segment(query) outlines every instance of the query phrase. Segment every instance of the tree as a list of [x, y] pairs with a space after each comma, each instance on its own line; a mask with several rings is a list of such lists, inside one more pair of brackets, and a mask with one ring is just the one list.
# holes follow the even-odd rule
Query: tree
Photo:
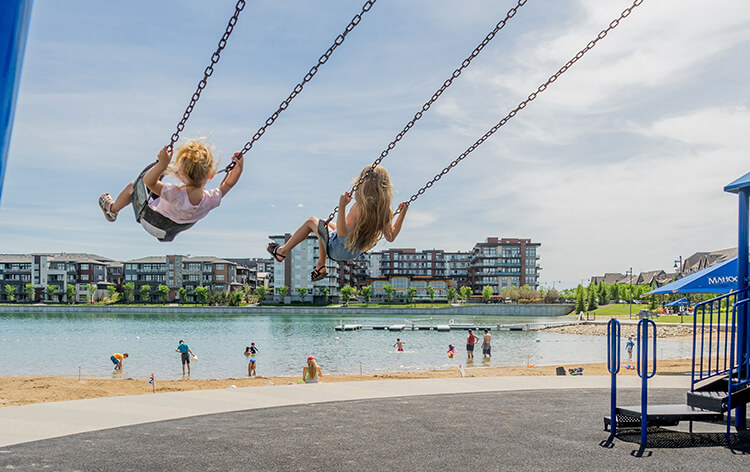
[[432, 286], [428, 286], [427, 289], [428, 294], [432, 304], [434, 305], [434, 302], [436, 293], [436, 289]]
[[130, 282], [123, 284], [123, 293], [125, 297], [125, 301], [127, 302], [131, 302], [134, 300], [135, 284], [136, 283]]
[[547, 303], [554, 303], [558, 301], [560, 297], [560, 296], [559, 292], [554, 288], [550, 288], [546, 293], [544, 297], [544, 302]]
[[4, 287], [6, 295], [8, 301], [15, 301], [15, 295], [16, 287], [13, 286], [7, 283]]
[[208, 296], [208, 289], [203, 286], [199, 286], [195, 288], [194, 292], [197, 299], [199, 303], [204, 304], [207, 302]]
[[72, 304], [76, 303], [76, 289], [74, 285], [70, 284], [66, 284], [66, 286], [65, 290], [67, 299], [67, 303]]
[[602, 281], [599, 285], [599, 304], [602, 305], [607, 305], [608, 303], [608, 291], [606, 286], [607, 284], [603, 282]]
[[467, 286], [462, 286], [460, 289], [459, 293], [460, 295], [460, 299], [466, 302], [470, 299], [472, 294], [472, 290], [471, 287]]
[[329, 302], [330, 292], [328, 288], [329, 287], [323, 286], [319, 288], [319, 290], [323, 297], [323, 304], [327, 306]]
[[356, 292], [354, 288], [349, 285], [345, 285], [340, 291], [341, 295], [341, 300], [344, 305], [347, 305], [349, 300]]
[[446, 295], [448, 303], [451, 303], [456, 300], [457, 296], [457, 292], [455, 288], [451, 287], [449, 287], [446, 292]]
[[46, 298], [50, 301], [54, 301], [53, 299], [58, 293], [58, 286], [53, 284], [48, 284], [45, 289]]
[[243, 287], [242, 292], [242, 296], [245, 302], [248, 303], [250, 302], [251, 293], [251, 289], [248, 283], [246, 282]]
[[585, 311], [584, 292], [583, 286], [579, 285], [577, 290], [576, 301], [576, 313], [579, 313]]
[[267, 289], [265, 286], [261, 285], [255, 288], [255, 295], [258, 299], [258, 303], [262, 303], [265, 298], [267, 293]]
[[108, 285], [107, 287], [108, 295], [108, 299], [112, 302], [118, 301], [116, 299], [116, 297], [117, 291], [115, 286], [113, 285]]
[[307, 287], [297, 287], [297, 293], [303, 303], [308, 291]]
[[372, 294], [372, 289], [370, 285], [362, 287], [359, 291], [359, 293], [366, 305], [368, 304], [371, 298]]
[[485, 303], [487, 303], [490, 301], [493, 294], [493, 289], [491, 286], [487, 285], [483, 287], [482, 293], [482, 297]]
[[150, 302], [151, 294], [151, 286], [149, 285], [142, 285], [139, 290], [139, 297], [141, 302], [146, 303]]
[[282, 286], [277, 289], [278, 292], [281, 297], [282, 302], [283, 304], [286, 297], [289, 293], [290, 288], [286, 286]]
[[187, 301], [187, 291], [184, 287], [180, 287], [178, 291], [179, 297], [179, 303], [183, 304], [188, 302]]
[[242, 301], [244, 297], [244, 290], [236, 290], [238, 291], [231, 292], [229, 295], [229, 305], [232, 306], [238, 306]]
[[609, 297], [608, 297], [610, 302], [615, 302], [620, 299], [620, 290], [619, 283], [618, 285], [616, 281], [609, 286]]
[[394, 299], [395, 292], [395, 288], [390, 284], [384, 284], [382, 288], [384, 289], [386, 302], [391, 303]]
[[35, 298], [35, 294], [36, 290], [34, 285], [28, 282], [25, 286], [24, 292], [27, 302], [33, 302]]
[[161, 303], [165, 303], [167, 300], [169, 293], [170, 290], [168, 286], [161, 284], [159, 285], [158, 285], [157, 289]]
[[597, 303], [596, 299], [597, 293], [596, 287], [594, 285], [590, 285], [588, 291], [588, 298], [587, 311], [592, 311], [596, 310], [597, 306]]
[[414, 301], [416, 293], [416, 288], [412, 287], [408, 287], [407, 290], [406, 295], [407, 303], [410, 304], [414, 303]]
[[97, 287], [95, 284], [90, 284], [90, 283], [85, 285], [85, 287], [88, 293], [89, 302], [93, 302], [95, 294]]

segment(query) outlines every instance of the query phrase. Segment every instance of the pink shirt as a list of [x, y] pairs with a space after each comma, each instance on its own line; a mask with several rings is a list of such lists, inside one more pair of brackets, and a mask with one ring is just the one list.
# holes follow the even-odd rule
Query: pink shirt
[[222, 194], [221, 190], [217, 188], [210, 190], [203, 190], [203, 197], [197, 205], [193, 205], [189, 200], [185, 185], [177, 185], [165, 183], [160, 196], [148, 204], [156, 211], [177, 223], [193, 223], [203, 218], [213, 209], [220, 205]]

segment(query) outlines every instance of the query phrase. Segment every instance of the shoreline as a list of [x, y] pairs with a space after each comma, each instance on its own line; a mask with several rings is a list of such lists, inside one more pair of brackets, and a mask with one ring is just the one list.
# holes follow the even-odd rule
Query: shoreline
[[[116, 396], [152, 394], [152, 386], [144, 379], [83, 378], [58, 376], [0, 376], [0, 407], [25, 405], [29, 404]], [[296, 385], [301, 382], [301, 376], [279, 376], [273, 377], [234, 378], [201, 380], [156, 380], [155, 393], [249, 387], [260, 387], [268, 385]], [[564, 367], [567, 375], [568, 369], [584, 367], [584, 375], [595, 376], [608, 375], [606, 363], [569, 364], [568, 365], [475, 367], [464, 368], [466, 377], [556, 376], [556, 368], [560, 366]], [[353, 374], [325, 375], [321, 376], [321, 383], [329, 383], [394, 379], [461, 378], [461, 373], [458, 368], [420, 371], [398, 371], [364, 375]], [[658, 361], [658, 374], [685, 374], [691, 371], [691, 359], [669, 359]], [[621, 368], [619, 375], [636, 375], [636, 370]]]

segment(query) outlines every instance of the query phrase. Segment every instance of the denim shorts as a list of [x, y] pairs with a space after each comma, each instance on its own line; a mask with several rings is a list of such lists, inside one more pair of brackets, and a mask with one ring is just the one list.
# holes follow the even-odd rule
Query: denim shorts
[[352, 251], [345, 247], [346, 237], [340, 238], [337, 236], [337, 232], [335, 230], [330, 232], [327, 250], [327, 256], [336, 261], [353, 260], [358, 258], [362, 253], [361, 251]]

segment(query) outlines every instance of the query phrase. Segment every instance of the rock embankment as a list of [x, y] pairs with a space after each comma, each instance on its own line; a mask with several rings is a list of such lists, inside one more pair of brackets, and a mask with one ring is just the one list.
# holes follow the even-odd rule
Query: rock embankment
[[[563, 326], [545, 328], [544, 331], [566, 334], [591, 335], [597, 335], [606, 336], [607, 332], [607, 324], [582, 322], [578, 324]], [[692, 336], [693, 331], [692, 324], [657, 324], [657, 338]], [[621, 337], [636, 336], [637, 325], [633, 324], [621, 324]]]

